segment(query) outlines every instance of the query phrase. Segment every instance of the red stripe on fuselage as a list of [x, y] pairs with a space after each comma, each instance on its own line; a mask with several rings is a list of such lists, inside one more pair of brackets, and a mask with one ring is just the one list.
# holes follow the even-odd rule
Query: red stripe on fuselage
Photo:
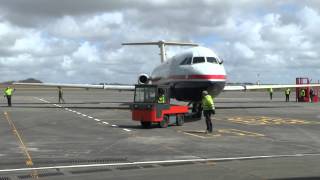
[[208, 80], [213, 79], [226, 80], [226, 76], [224, 75], [172, 75], [174, 76], [170, 76], [169, 79], [206, 79]]
[[[167, 77], [169, 78], [164, 78], [164, 80], [226, 80], [226, 75], [173, 75], [171, 76]], [[155, 82], [159, 81], [163, 78], [156, 78], [151, 81]]]

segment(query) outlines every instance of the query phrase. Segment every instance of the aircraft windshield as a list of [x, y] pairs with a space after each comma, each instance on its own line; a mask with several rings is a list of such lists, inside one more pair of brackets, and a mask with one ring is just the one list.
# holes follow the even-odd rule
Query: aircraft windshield
[[187, 57], [179, 64], [182, 65], [190, 65], [191, 63], [192, 57]]
[[206, 60], [207, 58], [207, 62], [212, 63], [213, 63], [217, 64], [218, 62], [216, 58], [212, 57], [207, 57]]
[[204, 63], [205, 62], [205, 58], [203, 57], [194, 57], [193, 60], [193, 64], [202, 63]]

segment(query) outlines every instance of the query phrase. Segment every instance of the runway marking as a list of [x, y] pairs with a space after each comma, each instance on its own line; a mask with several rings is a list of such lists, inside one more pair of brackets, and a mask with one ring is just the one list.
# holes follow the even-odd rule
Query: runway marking
[[[63, 108], [64, 110], [75, 113], [84, 117], [87, 117], [88, 119], [92, 119], [98, 122], [100, 122], [101, 120], [88, 115], [82, 113], [71, 109], [69, 108], [64, 108], [64, 107], [57, 104], [52, 104], [52, 105]], [[45, 100], [41, 98], [35, 97], [37, 99], [44, 102], [49, 103], [51, 102]], [[125, 129], [121, 129], [128, 132], [130, 132], [133, 130]], [[109, 125], [109, 123], [104, 121], [101, 122], [106, 125]], [[113, 124], [110, 126], [115, 127], [120, 127], [117, 125]]]
[[208, 139], [213, 138], [224, 136], [240, 136], [257, 137], [264, 137], [265, 135], [258, 133], [241, 130], [235, 129], [216, 129], [218, 130], [214, 130], [213, 133], [208, 133], [208, 134], [204, 131], [181, 131], [185, 134], [196, 137], [204, 139]]
[[[236, 123], [250, 125], [313, 125], [320, 124], [320, 122], [314, 121], [302, 120], [298, 119], [286, 118], [273, 117], [259, 116], [240, 116], [236, 117], [230, 117], [226, 119], [231, 122]], [[219, 120], [223, 120], [221, 119], [216, 119]]]
[[157, 164], [177, 163], [188, 162], [223, 162], [227, 161], [244, 160], [254, 160], [261, 159], [282, 158], [298, 157], [315, 156], [320, 156], [320, 154], [316, 153], [314, 154], [288, 154], [272, 155], [250, 156], [231, 157], [217, 158], [205, 158], [191, 159], [169, 160], [147, 161], [140, 161], [123, 163], [95, 164], [72, 165], [56, 166], [49, 166], [39, 167], [27, 168], [5, 169], [1, 169], [0, 172], [17, 172], [26, 171], [39, 170], [58, 169], [79, 168], [97, 167], [114, 166], [121, 166], [136, 165]]
[[[13, 134], [14, 135], [15, 135], [18, 141], [20, 148], [23, 152], [23, 153], [26, 157], [26, 161], [25, 162], [27, 166], [28, 167], [32, 167], [34, 164], [32, 160], [32, 158], [29, 152], [27, 147], [22, 139], [22, 136], [20, 134], [13, 121], [9, 116], [9, 113], [5, 111], [4, 114], [5, 118], [8, 122], [10, 127], [11, 127]], [[36, 170], [32, 170], [31, 177], [34, 178], [38, 179], [39, 178], [38, 173]]]

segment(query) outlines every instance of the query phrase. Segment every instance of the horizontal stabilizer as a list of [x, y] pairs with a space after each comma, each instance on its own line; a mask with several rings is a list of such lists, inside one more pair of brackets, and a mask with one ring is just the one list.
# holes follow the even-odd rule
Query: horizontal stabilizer
[[159, 46], [164, 45], [168, 45], [183, 46], [199, 46], [199, 45], [195, 43], [179, 42], [162, 41], [155, 41], [153, 42], [144, 42], [128, 43], [122, 43], [122, 45], [157, 45]]

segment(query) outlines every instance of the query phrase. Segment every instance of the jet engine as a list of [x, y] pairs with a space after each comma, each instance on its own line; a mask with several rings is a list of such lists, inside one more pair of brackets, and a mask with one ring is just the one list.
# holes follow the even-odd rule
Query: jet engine
[[146, 74], [140, 74], [138, 78], [138, 84], [148, 84], [150, 81], [150, 77]]

